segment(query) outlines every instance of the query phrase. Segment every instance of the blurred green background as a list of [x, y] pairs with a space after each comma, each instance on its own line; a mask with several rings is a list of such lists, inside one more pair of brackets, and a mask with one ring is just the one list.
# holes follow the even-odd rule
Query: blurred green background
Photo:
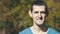
[[[36, 0], [0, 0], [0, 34], [18, 34], [18, 32], [19, 32], [31, 26], [32, 26], [32, 17], [31, 19], [29, 15], [28, 12], [31, 7], [31, 3], [35, 1]], [[47, 4], [49, 12], [49, 16], [46, 18], [46, 22], [48, 27], [51, 27], [59, 32], [60, 32], [60, 0], [42, 0], [45, 1]]]

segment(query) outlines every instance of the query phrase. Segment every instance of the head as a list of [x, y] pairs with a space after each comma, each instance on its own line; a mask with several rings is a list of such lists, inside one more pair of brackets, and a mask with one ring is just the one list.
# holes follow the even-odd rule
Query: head
[[36, 2], [32, 3], [31, 7], [31, 11], [30, 9], [29, 12], [30, 17], [34, 18], [33, 19], [33, 23], [37, 24], [38, 25], [42, 25], [43, 24], [45, 20], [48, 15], [48, 12], [46, 3], [44, 1], [38, 0], [40, 1], [34, 1]]

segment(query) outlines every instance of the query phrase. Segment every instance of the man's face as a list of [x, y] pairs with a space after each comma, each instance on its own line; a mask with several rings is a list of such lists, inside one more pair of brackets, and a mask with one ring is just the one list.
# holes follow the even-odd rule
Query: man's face
[[31, 17], [33, 18], [33, 22], [36, 24], [40, 25], [43, 24], [46, 16], [45, 11], [45, 6], [44, 5], [40, 6], [36, 5], [33, 5], [33, 9], [31, 13]]

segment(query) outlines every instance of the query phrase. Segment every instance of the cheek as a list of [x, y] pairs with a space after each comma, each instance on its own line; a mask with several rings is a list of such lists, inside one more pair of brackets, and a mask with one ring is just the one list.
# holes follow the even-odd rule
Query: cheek
[[33, 14], [33, 18], [36, 19], [38, 17], [37, 14]]
[[46, 15], [46, 14], [42, 14], [42, 15], [45, 19]]

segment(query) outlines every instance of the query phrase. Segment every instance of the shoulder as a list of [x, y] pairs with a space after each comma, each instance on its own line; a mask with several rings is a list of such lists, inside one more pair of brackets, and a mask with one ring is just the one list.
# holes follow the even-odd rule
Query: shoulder
[[48, 29], [49, 29], [48, 33], [53, 34], [60, 34], [60, 33], [53, 29], [49, 27]]
[[31, 31], [30, 27], [18, 33], [21, 34], [30, 34], [31, 32]]

